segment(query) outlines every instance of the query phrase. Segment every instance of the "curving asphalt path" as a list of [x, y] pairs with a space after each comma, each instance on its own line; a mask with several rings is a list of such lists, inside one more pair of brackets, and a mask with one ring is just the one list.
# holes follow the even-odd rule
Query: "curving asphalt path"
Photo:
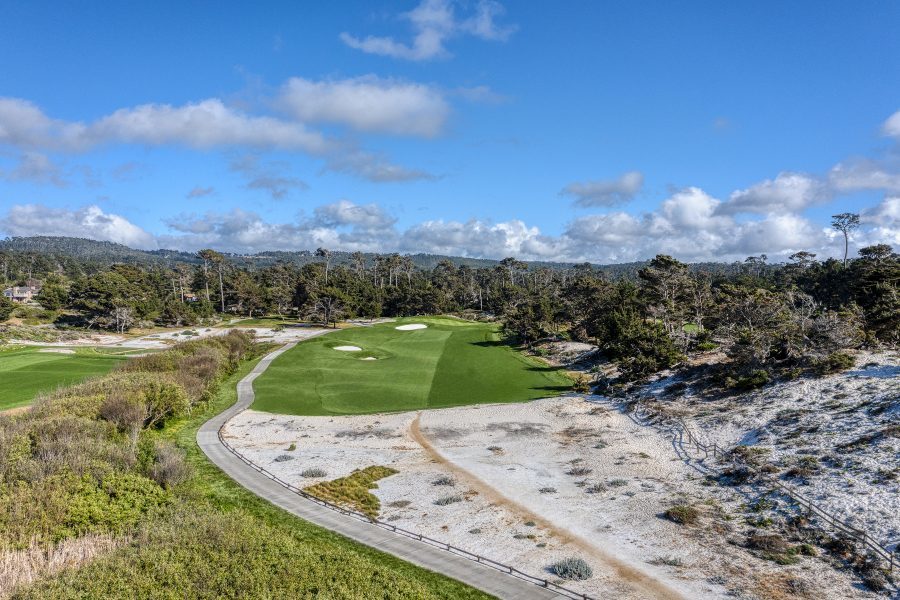
[[201, 426], [197, 435], [197, 443], [210, 460], [235, 481], [258, 496], [301, 518], [354, 540], [435, 572], [445, 575], [500, 598], [523, 600], [541, 600], [563, 597], [554, 592], [448, 552], [341, 514], [297, 495], [252, 468], [229, 451], [218, 438], [218, 431], [227, 421], [250, 406], [254, 399], [253, 380], [266, 370], [274, 359], [298, 343], [292, 342], [264, 357], [247, 376], [237, 384], [238, 399], [236, 403]]

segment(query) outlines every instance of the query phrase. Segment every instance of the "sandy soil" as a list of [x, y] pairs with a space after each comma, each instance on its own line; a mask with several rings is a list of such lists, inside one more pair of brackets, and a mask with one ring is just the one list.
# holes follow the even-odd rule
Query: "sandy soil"
[[[210, 328], [199, 327], [191, 328], [173, 329], [169, 331], [159, 332], [137, 337], [131, 337], [109, 334], [87, 335], [81, 338], [57, 342], [36, 342], [21, 340], [10, 340], [9, 344], [18, 344], [51, 348], [74, 347], [98, 347], [148, 349], [165, 349], [179, 342], [227, 334], [232, 328]], [[282, 343], [301, 340], [309, 337], [311, 332], [322, 330], [316, 327], [299, 326], [295, 327], [286, 327], [278, 332], [272, 328], [253, 328], [259, 341]], [[249, 331], [249, 328], [234, 328], [240, 331]]]
[[[340, 417], [294, 417], [245, 410], [228, 424], [224, 433], [235, 447], [253, 461], [297, 485], [306, 486], [322, 480], [302, 478], [299, 472], [312, 467], [324, 468], [329, 480], [371, 465], [389, 465], [400, 472], [381, 481], [375, 493], [382, 502], [381, 519], [551, 579], [547, 567], [560, 558], [579, 555], [591, 564], [595, 575], [587, 581], [563, 584], [602, 598], [689, 598], [870, 597], [820, 559], [806, 558], [797, 565], [783, 566], [755, 557], [741, 546], [742, 530], [724, 504], [734, 502], [729, 489], [704, 486], [702, 477], [676, 458], [669, 439], [657, 431], [638, 425], [609, 405], [571, 397], [548, 399], [522, 404], [487, 405], [410, 413]], [[684, 502], [696, 506], [702, 514], [699, 525], [684, 527], [660, 517], [667, 508]], [[458, 496], [458, 501], [440, 507], [434, 501], [447, 496]], [[454, 485], [436, 485], [442, 475], [450, 478]], [[810, 591], [786, 596], [787, 590]]]
[[900, 423], [900, 357], [893, 353], [858, 352], [856, 356], [857, 367], [839, 374], [777, 383], [759, 390], [724, 398], [709, 398], [690, 389], [673, 397], [667, 397], [663, 391], [678, 378], [664, 378], [638, 391], [638, 395], [658, 396], [665, 405], [683, 414], [697, 434], [726, 448], [738, 445], [749, 445], [767, 450], [766, 460], [785, 472], [805, 460], [813, 460], [814, 469], [806, 476], [785, 479], [832, 513], [865, 530], [884, 545], [900, 547], [900, 435], [883, 433]]

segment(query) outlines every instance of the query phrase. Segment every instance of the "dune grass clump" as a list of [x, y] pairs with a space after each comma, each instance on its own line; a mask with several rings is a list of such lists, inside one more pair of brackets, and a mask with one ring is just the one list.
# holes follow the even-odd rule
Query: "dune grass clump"
[[451, 477], [447, 475], [443, 475], [432, 481], [432, 485], [437, 486], [455, 486], [455, 480]]
[[668, 509], [664, 512], [664, 516], [671, 521], [683, 525], [689, 525], [697, 522], [699, 517], [699, 513], [696, 508], [685, 505], [677, 505]]
[[583, 476], [588, 475], [592, 473], [592, 469], [586, 467], [578, 466], [570, 469], [565, 473], [571, 476]]
[[545, 486], [547, 487], [543, 487], [538, 490], [540, 494], [556, 493], [557, 489], [555, 487]]
[[593, 571], [589, 564], [581, 558], [575, 557], [569, 557], [552, 564], [549, 568], [551, 572], [562, 579], [580, 581], [588, 579], [593, 576]]
[[382, 466], [371, 466], [354, 472], [348, 476], [310, 486], [305, 488], [306, 492], [316, 497], [363, 513], [372, 519], [376, 519], [380, 510], [380, 500], [368, 490], [377, 489], [376, 481], [397, 473], [397, 470]]
[[440, 506], [444, 506], [455, 503], [461, 502], [464, 498], [460, 495], [448, 495], [439, 498], [433, 502], [434, 504]]
[[307, 478], [319, 478], [327, 476], [327, 472], [321, 468], [310, 468], [303, 470], [300, 474], [301, 476]]

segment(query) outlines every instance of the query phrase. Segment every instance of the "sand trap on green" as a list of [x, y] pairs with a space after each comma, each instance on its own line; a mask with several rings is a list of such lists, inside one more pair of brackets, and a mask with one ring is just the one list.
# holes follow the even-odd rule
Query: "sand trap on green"
[[53, 390], [60, 386], [70, 385], [91, 376], [103, 374], [126, 358], [85, 348], [76, 350], [59, 348], [18, 347], [13, 349], [0, 350], [0, 410], [21, 406], [30, 403], [38, 393]]
[[[525, 401], [560, 394], [570, 389], [571, 380], [560, 371], [523, 355], [501, 341], [497, 326], [442, 317], [419, 318], [343, 330], [305, 341], [279, 356], [253, 384], [255, 395], [253, 409], [270, 412], [303, 415], [356, 414], [423, 409], [473, 404]], [[342, 346], [364, 348], [365, 359], [357, 353], [333, 351]], [[412, 329], [398, 329], [407, 324], [426, 325]]]

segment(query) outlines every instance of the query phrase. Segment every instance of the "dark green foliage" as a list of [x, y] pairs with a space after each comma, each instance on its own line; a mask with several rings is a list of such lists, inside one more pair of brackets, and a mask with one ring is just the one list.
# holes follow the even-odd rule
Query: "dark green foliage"
[[11, 316], [13, 312], [16, 307], [15, 303], [4, 296], [0, 295], [0, 322], [7, 320]]
[[823, 375], [837, 373], [852, 368], [855, 364], [853, 357], [843, 352], [835, 352], [816, 362], [815, 367], [818, 373]]
[[668, 509], [664, 512], [664, 516], [668, 519], [676, 523], [683, 525], [688, 525], [696, 523], [699, 517], [699, 513], [695, 507], [684, 505], [677, 505]]

